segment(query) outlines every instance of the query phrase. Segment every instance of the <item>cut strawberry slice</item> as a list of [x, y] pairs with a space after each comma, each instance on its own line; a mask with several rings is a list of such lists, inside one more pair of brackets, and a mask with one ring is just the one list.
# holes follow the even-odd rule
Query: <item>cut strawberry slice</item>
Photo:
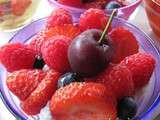
[[56, 91], [51, 100], [50, 107], [53, 117], [57, 120], [107, 120], [111, 119], [112, 120], [116, 120], [116, 102], [114, 97], [111, 91], [101, 84], [93, 83], [72, 83], [67, 86], [62, 88]]
[[21, 100], [23, 101], [24, 100], [35, 90], [38, 85], [42, 80], [45, 75], [45, 73], [43, 71], [39, 70], [24, 70], [26, 69], [22, 70], [16, 71], [8, 75], [6, 82], [8, 87], [12, 92], [14, 94]]
[[35, 115], [39, 113], [41, 109], [45, 106], [52, 96], [55, 91], [57, 86], [57, 82], [60, 75], [58, 72], [51, 71], [50, 70], [38, 86], [31, 94], [26, 100], [21, 103], [21, 108], [29, 115]]

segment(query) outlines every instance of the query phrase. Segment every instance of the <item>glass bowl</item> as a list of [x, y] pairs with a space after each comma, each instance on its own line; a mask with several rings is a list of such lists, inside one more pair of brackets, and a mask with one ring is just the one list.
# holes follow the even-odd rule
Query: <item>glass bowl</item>
[[[70, 11], [74, 18], [75, 19], [79, 19], [80, 15], [87, 9], [83, 9], [69, 6], [58, 3], [56, 0], [48, 0], [54, 8], [63, 8], [69, 11]], [[118, 9], [118, 13], [117, 16], [123, 18], [127, 20], [129, 17], [137, 7], [142, 1], [143, 0], [136, 0], [136, 1], [129, 5], [124, 7], [122, 7]], [[105, 10], [106, 14], [111, 14], [112, 10]]]
[[[154, 33], [160, 38], [160, 16], [159, 12], [160, 14], [160, 1], [159, 3], [157, 2], [155, 1], [157, 0], [143, 0], [144, 2], [145, 9], [148, 17], [149, 23]], [[159, 43], [160, 41], [160, 40], [159, 38]]]
[[35, 14], [39, 4], [41, 0], [22, 0], [24, 1], [18, 0], [14, 1], [8, 0], [2, 0], [4, 1], [0, 1], [0, 29], [4, 31], [11, 31], [16, 30], [20, 28], [25, 25], [31, 21], [34, 14]]
[[[159, 75], [160, 67], [160, 55], [156, 48], [153, 44], [152, 41], [145, 33], [135, 26], [129, 23], [124, 20], [119, 18], [115, 18], [112, 23], [113, 28], [120, 26], [123, 26], [127, 28], [134, 33], [135, 37], [136, 36], [140, 46], [140, 49], [142, 52], [146, 52], [151, 54], [155, 57], [156, 61], [156, 67], [151, 79], [152, 79], [148, 85], [140, 92], [136, 95], [136, 101], [139, 107], [138, 110], [135, 120], [143, 119], [146, 120], [150, 120], [148, 116], [152, 116], [151, 115], [157, 104], [158, 103], [160, 103], [160, 98], [158, 98], [158, 95], [160, 91], [160, 86], [159, 88], [160, 80], [160, 73]], [[22, 119], [23, 120], [28, 120], [26, 119], [33, 120], [39, 120], [40, 115], [34, 116], [29, 116], [24, 113], [21, 109], [19, 105], [19, 101], [17, 99], [8, 89], [6, 85], [6, 78], [7, 72], [3, 66], [1, 64], [0, 66], [0, 88], [2, 100], [4, 101], [4, 103], [13, 115]], [[44, 18], [36, 21], [27, 26], [17, 33], [9, 42], [18, 42], [25, 43], [29, 41], [34, 35], [42, 29], [44, 28], [46, 22], [46, 18]]]

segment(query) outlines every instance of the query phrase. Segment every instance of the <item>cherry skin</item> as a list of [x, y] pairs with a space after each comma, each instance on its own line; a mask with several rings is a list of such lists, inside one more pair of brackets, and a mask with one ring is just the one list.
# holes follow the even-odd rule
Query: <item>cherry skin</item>
[[[70, 65], [73, 71], [81, 76], [93, 76], [97, 74], [103, 70], [109, 63], [111, 60], [113, 52], [113, 49], [110, 41], [108, 40], [103, 40], [106, 42], [104, 43], [99, 43], [98, 41], [100, 38], [102, 34], [102, 31], [95, 29], [92, 29], [85, 31], [75, 38], [73, 42], [71, 44], [68, 50], [68, 57]], [[107, 39], [106, 36], [104, 39]]]

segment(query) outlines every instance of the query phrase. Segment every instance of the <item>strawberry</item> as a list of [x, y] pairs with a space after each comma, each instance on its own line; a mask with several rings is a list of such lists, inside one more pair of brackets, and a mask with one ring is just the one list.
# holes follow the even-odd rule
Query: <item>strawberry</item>
[[39, 84], [38, 86], [25, 101], [21, 102], [21, 104], [20, 104], [22, 109], [29, 115], [35, 115], [39, 113], [41, 109], [45, 106], [52, 96], [56, 89], [57, 85], [57, 81], [60, 76], [61, 75], [57, 72], [55, 72], [51, 70], [52, 71], [47, 72], [46, 76], [44, 78]]
[[115, 52], [113, 56], [112, 62], [114, 63], [118, 63], [126, 57], [130, 55], [134, 54], [138, 52], [139, 46], [135, 36], [134, 36], [132, 32], [131, 32], [127, 29], [123, 27], [117, 27], [119, 28], [115, 28], [109, 35], [110, 38], [112, 42], [112, 44], [114, 48], [114, 52]]
[[12, 12], [14, 15], [19, 16], [23, 15], [27, 8], [31, 5], [32, 1], [33, 0], [11, 0], [11, 4]]
[[45, 73], [43, 71], [39, 70], [30, 70], [24, 69], [22, 70], [16, 71], [8, 75], [7, 78], [6, 82], [8, 87], [11, 92], [17, 96], [20, 100], [24, 101], [34, 90], [42, 80], [45, 75]]
[[155, 67], [155, 60], [153, 56], [149, 54], [145, 53], [138, 53], [127, 57], [119, 64], [124, 65], [131, 71], [133, 78], [134, 84], [136, 89], [141, 88], [146, 85], [149, 81], [152, 75], [153, 71]]
[[37, 53], [41, 55], [41, 47], [44, 41], [45, 41], [54, 36], [61, 35], [66, 36], [72, 39], [73, 39], [80, 33], [80, 29], [79, 28], [75, 26], [70, 24], [65, 24], [67, 25], [55, 26], [54, 28], [48, 29], [43, 30], [34, 37], [29, 46], [33, 49], [37, 51]]
[[132, 75], [128, 68], [126, 66], [120, 65], [111, 65], [108, 67], [102, 72], [96, 76], [91, 78], [86, 78], [85, 81], [91, 82], [95, 82], [104, 84], [107, 87], [111, 87], [111, 88], [115, 94], [118, 99], [119, 99], [125, 96], [132, 96], [134, 93], [134, 84], [132, 79]]
[[59, 9], [54, 10], [47, 20], [46, 28], [47, 26], [47, 28], [51, 28], [59, 25], [70, 24], [74, 23], [72, 21], [72, 17], [70, 13], [66, 10], [62, 8], [57, 8]]
[[112, 93], [112, 91], [111, 91], [101, 84], [93, 83], [79, 83], [75, 82], [70, 84], [69, 85], [61, 88], [56, 91], [51, 100], [50, 105], [50, 109], [53, 116], [56, 120], [107, 120], [109, 119], [116, 120], [116, 102], [115, 98]]

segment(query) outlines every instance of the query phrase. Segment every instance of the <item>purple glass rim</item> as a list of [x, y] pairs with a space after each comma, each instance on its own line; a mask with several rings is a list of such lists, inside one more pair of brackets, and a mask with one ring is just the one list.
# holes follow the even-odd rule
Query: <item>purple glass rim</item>
[[[28, 120], [28, 118], [24, 116], [23, 116], [18, 112], [17, 112], [7, 99], [7, 97], [4, 92], [1, 88], [2, 87], [0, 87], [0, 92], [0, 97], [5, 105], [9, 111], [14, 117], [19, 119], [22, 120]], [[38, 21], [38, 23], [39, 25], [44, 24], [46, 18], [42, 18], [36, 21], [33, 21], [31, 24], [27, 25], [15, 34], [8, 42], [8, 43], [12, 42], [12, 41], [17, 34], [20, 34], [21, 31], [25, 31], [25, 30], [30, 28], [31, 25], [33, 28], [34, 24], [36, 25]], [[22, 42], [25, 42], [34, 36], [36, 34], [33, 34], [33, 35], [29, 37], [29, 38]], [[26, 31], [29, 32], [33, 32], [30, 30]], [[1, 84], [2, 84], [0, 81], [0, 85], [1, 86]], [[1, 68], [0, 71], [1, 73]], [[0, 65], [1, 67], [1, 63]]]
[[[62, 9], [64, 7], [75, 11], [79, 11], [82, 12], [86, 10], [87, 9], [82, 8], [78, 8], [74, 7], [61, 4], [54, 0], [47, 0], [52, 4], [54, 4], [58, 6], [62, 6]], [[143, 1], [141, 0], [136, 0], [136, 1], [129, 5], [119, 8], [118, 10], [123, 10], [130, 7], [141, 3]], [[109, 11], [113, 11], [111, 10], [106, 10]]]
[[[134, 25], [121, 18], [114, 18], [117, 20], [121, 22], [126, 24], [128, 26], [132, 28], [137, 30], [140, 34], [141, 32], [141, 35], [147, 39], [147, 42], [150, 46], [151, 44], [152, 49], [158, 56], [157, 55], [159, 61], [160, 59], [160, 53], [159, 53], [157, 48], [155, 46], [152, 39], [144, 32], [138, 28]], [[23, 120], [27, 120], [28, 119], [17, 112], [6, 98], [7, 98], [3, 90], [0, 87], [0, 94], [1, 92], [0, 96], [2, 100], [8, 109], [14, 116], [19, 118]], [[143, 113], [139, 116], [134, 119], [137, 120], [138, 120], [142, 118], [145, 119], [145, 117], [147, 117], [149, 113], [150, 115], [157, 106], [156, 105], [160, 103], [160, 96], [156, 95], [158, 96], [156, 98], [158, 99], [155, 99], [153, 104], [151, 105], [147, 111]], [[32, 27], [33, 24], [41, 24], [45, 22], [46, 18], [44, 18], [33, 22], [27, 26], [25, 27], [12, 37], [9, 41], [10, 43], [14, 38], [14, 37], [22, 31], [26, 31], [26, 29]], [[158, 65], [158, 71], [160, 71], [160, 65]], [[158, 77], [160, 78], [160, 76], [158, 73]], [[26, 42], [28, 39], [30, 38], [26, 39]], [[156, 90], [158, 93], [159, 91], [158, 89], [158, 91]], [[1, 68], [0, 70], [1, 72]]]

